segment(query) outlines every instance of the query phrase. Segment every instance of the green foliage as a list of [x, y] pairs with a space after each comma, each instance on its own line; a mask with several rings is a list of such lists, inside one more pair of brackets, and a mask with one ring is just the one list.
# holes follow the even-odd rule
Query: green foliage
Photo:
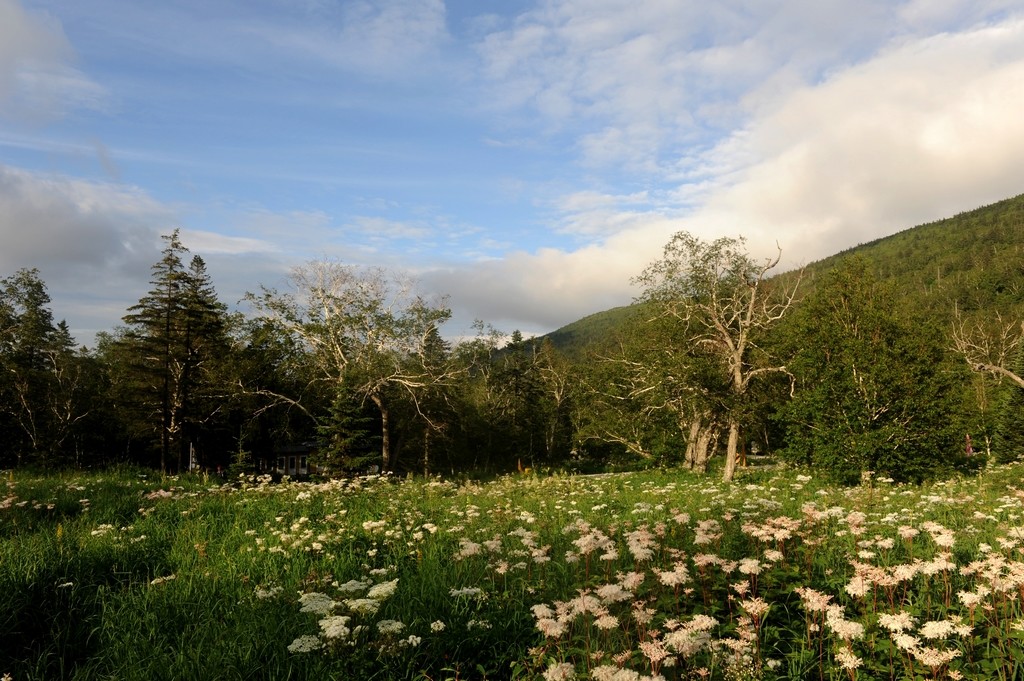
[[[993, 444], [996, 461], [1004, 463], [1024, 458], [1024, 389], [1008, 380], [1002, 388], [1002, 397], [998, 408], [995, 435]], [[1011, 370], [1018, 376], [1024, 376], [1024, 343], [1017, 348]]]
[[328, 418], [319, 424], [320, 445], [311, 461], [331, 473], [352, 472], [363, 472], [379, 462], [380, 443], [379, 424], [360, 398], [347, 385], [343, 384], [338, 387]]
[[788, 444], [783, 455], [790, 461], [809, 465], [844, 483], [856, 483], [866, 471], [904, 481], [916, 481], [944, 474], [960, 463], [962, 434], [956, 421], [958, 392], [967, 381], [966, 368], [944, 348], [942, 337], [933, 326], [902, 307], [892, 287], [875, 281], [863, 260], [855, 259], [831, 273], [827, 281], [803, 302], [789, 331], [793, 358], [788, 366], [796, 378], [796, 392], [792, 401], [780, 410], [788, 431]]
[[[784, 372], [785, 368], [763, 350], [763, 342], [771, 328], [789, 311], [799, 285], [799, 279], [789, 287], [772, 289], [765, 280], [769, 272], [778, 265], [781, 251], [773, 258], [758, 262], [746, 253], [744, 238], [721, 238], [707, 242], [685, 232], [679, 232], [665, 246], [663, 257], [648, 266], [635, 281], [645, 288], [640, 300], [659, 317], [678, 325], [684, 342], [683, 350], [672, 349], [670, 353], [703, 356], [696, 364], [719, 375], [718, 383], [729, 387], [720, 419], [722, 427], [728, 431], [724, 478], [730, 481], [735, 474], [740, 448], [741, 427], [749, 426], [752, 400], [751, 386], [772, 374]], [[709, 416], [698, 414], [688, 419], [692, 443]]]
[[[1024, 251], [1024, 194], [945, 219], [917, 226], [855, 247], [802, 267], [801, 290], [807, 295], [826, 281], [829, 273], [853, 257], [862, 258], [873, 277], [897, 290], [909, 309], [916, 309], [942, 328], [950, 322], [956, 310], [970, 320], [1000, 315], [1005, 319], [1024, 319], [1024, 271], [1020, 265]], [[608, 339], [631, 313], [628, 307], [613, 309], [586, 317], [551, 334], [562, 350], [574, 356], [582, 354], [593, 339]], [[779, 287], [788, 288], [800, 273], [793, 271], [777, 275], [771, 279]]]
[[209, 418], [220, 410], [217, 364], [229, 360], [226, 327], [226, 307], [219, 302], [201, 256], [194, 256], [186, 270], [182, 258], [189, 250], [180, 241], [179, 230], [163, 238], [167, 243], [160, 261], [153, 265], [152, 289], [124, 316], [126, 327], [115, 341], [121, 348], [111, 358], [123, 361], [116, 386], [125, 399], [125, 417], [134, 432], [151, 440], [157, 458], [151, 459], [162, 471], [183, 470], [194, 464], [204, 465], [204, 448], [211, 432]]
[[719, 361], [690, 342], [685, 327], [673, 318], [655, 314], [652, 306], [637, 306], [632, 318], [604, 343], [594, 346], [579, 372], [584, 386], [576, 405], [577, 436], [587, 459], [603, 461], [607, 464], [639, 459], [643, 464], [676, 465], [681, 463], [704, 470], [707, 461], [696, 462], [684, 458], [691, 424], [698, 420], [704, 427], [710, 427], [721, 418], [728, 396], [727, 383], [721, 378]]
[[809, 290], [826, 281], [828, 273], [853, 257], [861, 257], [874, 278], [892, 285], [906, 301], [910, 307], [945, 326], [957, 310], [971, 320], [977, 316], [994, 317], [997, 313], [1006, 319], [1024, 319], [1024, 271], [1021, 266], [1021, 258], [1024, 253], [1024, 194], [945, 219], [911, 228], [858, 246], [809, 265], [805, 269], [805, 284]]
[[90, 403], [89, 388], [95, 388], [98, 379], [96, 366], [84, 352], [78, 350], [66, 324], [62, 321], [54, 325], [45, 284], [36, 269], [22, 269], [14, 275], [0, 280], [0, 437], [6, 445], [0, 455], [0, 466], [17, 465], [56, 466], [85, 463], [92, 459], [85, 451], [90, 413], [95, 409]]
[[588, 346], [601, 346], [615, 336], [623, 325], [628, 324], [635, 312], [633, 306], [621, 306], [589, 315], [560, 328], [542, 337], [549, 340], [557, 350], [577, 360], [581, 359], [581, 355]]
[[[426, 301], [402, 275], [332, 263], [311, 263], [295, 271], [293, 295], [267, 290], [253, 298], [257, 316], [227, 315], [201, 257], [189, 254], [176, 231], [168, 236], [148, 293], [123, 317], [127, 326], [99, 336], [93, 352], [78, 350], [66, 326], [53, 321], [46, 289], [36, 270], [22, 270], [0, 282], [0, 466], [87, 466], [129, 460], [171, 470], [193, 461], [206, 468], [253, 472], [276, 460], [275, 450], [323, 438], [335, 466], [361, 468], [378, 444], [381, 464], [401, 472], [479, 474], [548, 467], [595, 471], [659, 466], [718, 467], [703, 456], [752, 447], [771, 453], [784, 445], [788, 459], [829, 467], [837, 478], [855, 482], [863, 469], [914, 481], [960, 465], [966, 435], [1004, 461], [1023, 455], [1020, 390], [978, 374], [968, 377], [944, 349], [953, 313], [982, 330], [1024, 317], [1024, 201], [1024, 195], [864, 245], [805, 268], [801, 322], [769, 330], [785, 307], [797, 273], [767, 278], [774, 262], [759, 262], [746, 255], [742, 238], [705, 241], [679, 233], [638, 280], [644, 287], [641, 303], [592, 315], [540, 339], [507, 338], [494, 330], [466, 342], [446, 342], [439, 329], [449, 315], [446, 299]], [[827, 289], [852, 301], [846, 311], [829, 308]], [[800, 380], [793, 405], [788, 371]], [[743, 316], [750, 310], [770, 312], [762, 319]]]
[[306, 356], [317, 379], [336, 388], [340, 386], [378, 408], [381, 425], [381, 469], [393, 471], [397, 462], [397, 449], [392, 442], [392, 420], [403, 407], [411, 403], [415, 407], [423, 392], [444, 384], [452, 377], [446, 365], [433, 362], [436, 357], [431, 351], [438, 327], [450, 318], [451, 313], [446, 300], [430, 301], [414, 293], [412, 282], [401, 276], [390, 274], [379, 268], [361, 268], [330, 261], [315, 261], [293, 269], [290, 279], [296, 293], [281, 293], [264, 287], [260, 295], [248, 295], [259, 318], [290, 338], [291, 342], [308, 350]]
[[[1022, 565], [1016, 548], [1021, 501], [1007, 490], [1020, 485], [1021, 465], [991, 467], [979, 476], [908, 486], [879, 481], [851, 489], [834, 487], [800, 469], [742, 474], [742, 485], [728, 485], [676, 471], [600, 476], [507, 476], [485, 483], [376, 476], [326, 482], [218, 486], [201, 476], [153, 477], [132, 469], [70, 476], [10, 475], [0, 486], [0, 668], [16, 679], [376, 678], [381, 679], [540, 678], [562, 663], [580, 679], [603, 664], [602, 674], [662, 675], [666, 679], [847, 679], [842, 651], [855, 655], [859, 677], [1013, 679], [1019, 677], [1022, 607], [1014, 585]], [[942, 652], [949, 660], [937, 668], [927, 662]], [[662, 665], [658, 647], [676, 659]]]

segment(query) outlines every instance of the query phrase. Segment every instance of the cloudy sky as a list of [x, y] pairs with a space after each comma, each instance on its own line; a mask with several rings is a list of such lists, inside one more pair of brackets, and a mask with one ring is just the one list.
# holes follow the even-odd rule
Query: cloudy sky
[[261, 284], [280, 288], [290, 267], [312, 259], [329, 258], [414, 272], [426, 291], [450, 294], [455, 317], [448, 333], [456, 336], [479, 318], [503, 330], [537, 334], [632, 299], [631, 281], [679, 229], [707, 237], [745, 235], [751, 254], [768, 257], [779, 243], [789, 268], [881, 236], [1024, 192], [1024, 0], [215, 0], [0, 0], [0, 276], [37, 266], [48, 286], [57, 318], [66, 318], [80, 342], [112, 328], [145, 291], [165, 234], [180, 226], [185, 245], [205, 258], [221, 299], [231, 304]]

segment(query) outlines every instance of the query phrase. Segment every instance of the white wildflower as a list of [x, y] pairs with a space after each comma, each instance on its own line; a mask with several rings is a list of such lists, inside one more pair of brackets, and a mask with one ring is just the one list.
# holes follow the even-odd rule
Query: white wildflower
[[954, 627], [952, 622], [945, 620], [939, 620], [937, 621], [929, 621], [922, 624], [919, 631], [922, 636], [929, 639], [933, 639], [944, 638], [950, 635], [953, 631]]
[[348, 599], [344, 601], [345, 605], [354, 613], [366, 615], [372, 615], [376, 613], [380, 606], [380, 601], [369, 598], [361, 598], [359, 599]]
[[550, 665], [543, 675], [545, 681], [568, 681], [575, 678], [575, 669], [572, 664], [564, 662], [558, 663], [557, 662]]
[[861, 666], [863, 662], [862, 658], [857, 657], [853, 652], [845, 648], [841, 648], [836, 651], [836, 658], [844, 669], [851, 670], [855, 669]]
[[304, 635], [295, 639], [287, 648], [290, 653], [304, 653], [319, 650], [322, 646], [320, 639], [316, 636], [308, 635]]
[[325, 638], [330, 639], [343, 639], [348, 637], [351, 632], [347, 625], [351, 618], [347, 616], [340, 616], [337, 615], [324, 618], [319, 621], [319, 625]]
[[300, 595], [299, 602], [301, 606], [300, 612], [310, 612], [321, 615], [327, 615], [334, 607], [337, 603], [326, 594], [315, 592], [311, 592]]
[[386, 599], [392, 595], [397, 590], [398, 579], [396, 579], [391, 581], [379, 583], [370, 588], [366, 595], [366, 598], [372, 599], [380, 601]]
[[383, 635], [389, 635], [401, 633], [405, 628], [405, 624], [399, 621], [387, 619], [377, 622], [376, 626], [379, 633]]

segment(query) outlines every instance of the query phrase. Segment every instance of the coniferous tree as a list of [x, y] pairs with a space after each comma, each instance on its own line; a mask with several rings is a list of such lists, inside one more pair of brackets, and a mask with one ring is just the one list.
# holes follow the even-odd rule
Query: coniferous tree
[[904, 481], [919, 481], [963, 465], [961, 441], [963, 434], [956, 421], [959, 393], [966, 380], [966, 368], [950, 353], [936, 328], [899, 305], [895, 291], [875, 280], [862, 260], [854, 260], [830, 274], [828, 281], [801, 305], [791, 330], [792, 358], [788, 365], [796, 378], [795, 397], [780, 410], [787, 430], [787, 446], [781, 454], [794, 463], [809, 465], [840, 482], [855, 483], [868, 473]]
[[136, 429], [158, 436], [158, 463], [161, 471], [182, 470], [192, 462], [192, 453], [199, 434], [198, 427], [209, 417], [209, 408], [203, 401], [212, 373], [212, 366], [228, 347], [224, 327], [225, 307], [217, 299], [201, 257], [195, 256], [186, 270], [182, 258], [189, 251], [181, 242], [178, 229], [163, 238], [166, 243], [161, 259], [152, 267], [152, 288], [123, 318], [127, 326], [119, 341], [126, 347], [128, 399], [134, 403]]
[[199, 255], [193, 255], [184, 281], [183, 294], [183, 307], [182, 350], [184, 359], [181, 372], [182, 394], [182, 430], [181, 457], [192, 464], [212, 467], [215, 462], [210, 457], [211, 452], [228, 448], [222, 425], [228, 413], [222, 408], [227, 403], [227, 394], [222, 366], [231, 360], [231, 348], [227, 333], [227, 308], [218, 299], [204, 261]]
[[[1014, 461], [1024, 457], [1024, 389], [1014, 382], [1007, 381], [997, 415], [995, 436], [993, 443], [996, 461], [1003, 463]], [[1017, 349], [1010, 369], [1016, 376], [1024, 376], [1024, 342]]]
[[180, 427], [180, 396], [177, 389], [182, 356], [177, 329], [183, 315], [183, 290], [185, 274], [181, 256], [188, 251], [181, 242], [179, 230], [175, 229], [171, 235], [162, 236], [167, 245], [162, 252], [162, 257], [152, 268], [151, 290], [135, 305], [130, 307], [123, 320], [128, 327], [122, 341], [131, 348], [129, 379], [134, 389], [133, 401], [142, 429], [155, 431], [159, 438], [159, 469], [169, 472], [172, 461], [172, 446], [178, 444]]
[[380, 448], [379, 426], [364, 401], [344, 383], [338, 387], [327, 418], [323, 420], [317, 430], [320, 438], [320, 445], [312, 459], [313, 463], [331, 473], [346, 471], [364, 472], [378, 461]]
[[536, 344], [532, 341], [525, 340], [517, 329], [500, 355], [490, 377], [492, 382], [491, 421], [503, 433], [499, 440], [501, 451], [495, 453], [505, 457], [507, 463], [534, 467], [537, 457], [544, 452], [543, 405], [545, 400], [536, 361]]

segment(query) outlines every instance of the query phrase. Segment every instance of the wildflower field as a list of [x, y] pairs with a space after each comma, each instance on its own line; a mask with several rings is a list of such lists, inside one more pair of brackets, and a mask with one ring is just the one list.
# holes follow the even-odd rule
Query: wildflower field
[[835, 488], [792, 469], [747, 473], [731, 485], [674, 471], [592, 476], [512, 476], [485, 483], [375, 477], [312, 483], [253, 481], [224, 484], [199, 477], [166, 478], [134, 471], [40, 477], [14, 472], [0, 483], [0, 674], [15, 679], [598, 679], [1024, 679], [1024, 465], [989, 468], [982, 476], [917, 487], [872, 480], [857, 488]]

